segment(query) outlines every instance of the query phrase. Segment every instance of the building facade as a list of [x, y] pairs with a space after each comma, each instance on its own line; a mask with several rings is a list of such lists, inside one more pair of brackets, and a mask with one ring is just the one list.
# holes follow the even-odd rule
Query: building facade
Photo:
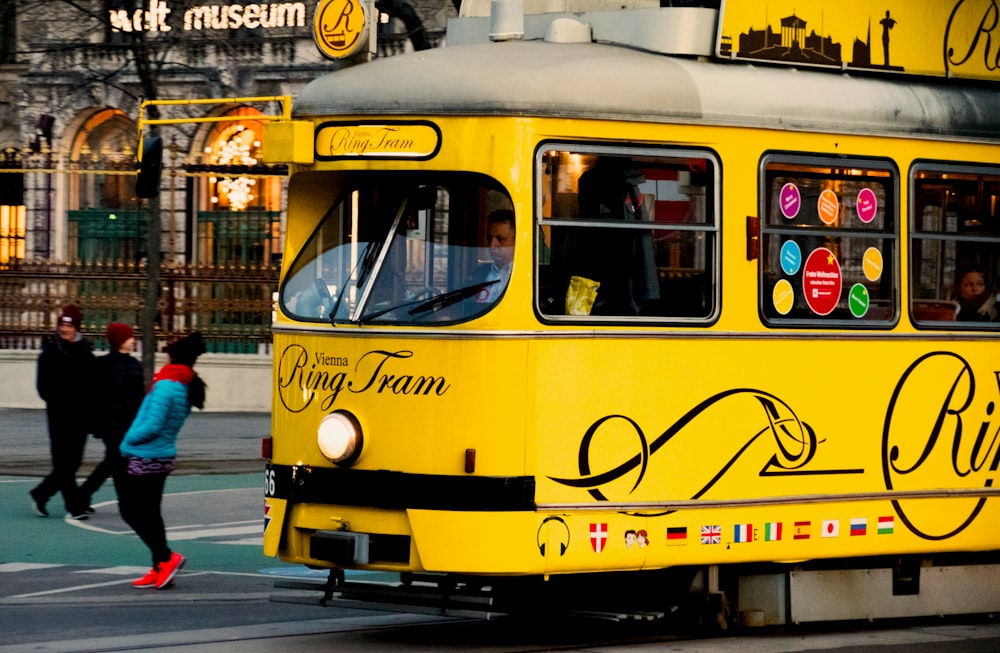
[[[344, 64], [323, 58], [311, 39], [317, 0], [267, 3], [242, 0], [9, 0], [0, 5], [0, 349], [33, 348], [52, 326], [60, 304], [70, 301], [84, 303], [86, 326], [98, 332], [112, 319], [140, 325], [147, 266], [159, 260], [160, 282], [156, 328], [164, 337], [196, 328], [208, 332], [219, 352], [256, 353], [269, 341], [271, 298], [280, 265], [284, 169], [262, 164], [263, 116], [281, 113], [281, 102], [249, 99], [294, 96], [309, 81]], [[420, 2], [387, 2], [385, 8], [403, 19], [378, 11], [377, 57], [413, 50], [413, 16], [418, 18], [430, 45], [440, 45], [447, 19], [456, 13], [451, 0], [424, 0]], [[159, 196], [152, 201], [135, 197], [139, 118], [187, 121], [151, 127], [164, 141]], [[142, 117], [144, 100], [158, 100]]]

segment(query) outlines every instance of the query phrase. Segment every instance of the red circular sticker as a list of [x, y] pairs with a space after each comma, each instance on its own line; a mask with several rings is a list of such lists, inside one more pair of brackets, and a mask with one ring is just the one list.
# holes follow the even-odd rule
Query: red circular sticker
[[842, 286], [842, 280], [841, 269], [836, 257], [829, 249], [821, 247], [814, 250], [810, 253], [803, 268], [802, 282], [804, 295], [809, 308], [818, 315], [827, 315], [832, 312], [839, 302]]

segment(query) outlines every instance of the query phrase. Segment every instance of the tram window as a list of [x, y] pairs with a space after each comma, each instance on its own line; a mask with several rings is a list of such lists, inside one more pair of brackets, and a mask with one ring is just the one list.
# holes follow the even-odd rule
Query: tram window
[[911, 315], [916, 325], [921, 328], [1000, 329], [998, 314], [1000, 307], [1000, 169], [929, 163], [919, 163], [911, 170], [911, 250], [910, 263]]
[[717, 313], [718, 166], [713, 156], [705, 152], [650, 151], [629, 149], [564, 147], [552, 144], [540, 150], [536, 162], [539, 210], [536, 255], [536, 307], [543, 320], [575, 322], [671, 322], [708, 324]]
[[[328, 174], [323, 181], [310, 180], [290, 189], [290, 193], [328, 193], [329, 186], [337, 186], [336, 198], [320, 218], [290, 212], [288, 221], [291, 243], [298, 236], [293, 232], [311, 221], [316, 227], [306, 239], [280, 286], [279, 303], [284, 313], [302, 321], [386, 324], [446, 324], [467, 320], [487, 312], [504, 292], [510, 273], [490, 276], [493, 269], [489, 238], [495, 227], [489, 216], [504, 211], [512, 217], [510, 196], [488, 177], [467, 173], [366, 173]], [[320, 205], [316, 202], [299, 202], [304, 206]]]
[[784, 326], [877, 328], [891, 326], [898, 318], [897, 276], [898, 236], [897, 206], [898, 176], [892, 164], [870, 161], [771, 155], [763, 160], [761, 182], [761, 312], [765, 323]]

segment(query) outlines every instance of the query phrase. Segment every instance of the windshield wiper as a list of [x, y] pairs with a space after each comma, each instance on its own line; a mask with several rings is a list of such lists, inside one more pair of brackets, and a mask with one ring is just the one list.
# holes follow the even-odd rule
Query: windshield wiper
[[483, 289], [491, 285], [499, 282], [499, 279], [495, 279], [481, 282], [465, 287], [446, 292], [431, 298], [421, 303], [408, 311], [409, 316], [424, 312], [435, 312], [467, 298], [475, 295]]
[[466, 287], [446, 292], [427, 300], [413, 300], [378, 311], [369, 315], [362, 316], [359, 322], [366, 323], [388, 313], [412, 306], [417, 305], [408, 312], [410, 316], [423, 312], [435, 312], [476, 294], [483, 288], [495, 283], [500, 280], [492, 280], [479, 283]]

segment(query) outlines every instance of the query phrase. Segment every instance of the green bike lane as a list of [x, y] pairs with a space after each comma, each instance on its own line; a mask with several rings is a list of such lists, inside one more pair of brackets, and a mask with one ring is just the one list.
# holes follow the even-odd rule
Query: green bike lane
[[[302, 568], [263, 555], [262, 546], [264, 496], [261, 473], [230, 475], [175, 475], [167, 480], [162, 507], [170, 545], [188, 559], [184, 572], [201, 570], [242, 573], [285, 573], [293, 575]], [[32, 509], [28, 491], [38, 483], [38, 478], [18, 476], [0, 476], [0, 501], [3, 505], [5, 534], [0, 552], [0, 564], [15, 564], [150, 567], [149, 551], [119, 516], [114, 488], [109, 480], [91, 500], [97, 512], [84, 522], [65, 519], [61, 496], [57, 495], [48, 502], [49, 517], [39, 517]]]

